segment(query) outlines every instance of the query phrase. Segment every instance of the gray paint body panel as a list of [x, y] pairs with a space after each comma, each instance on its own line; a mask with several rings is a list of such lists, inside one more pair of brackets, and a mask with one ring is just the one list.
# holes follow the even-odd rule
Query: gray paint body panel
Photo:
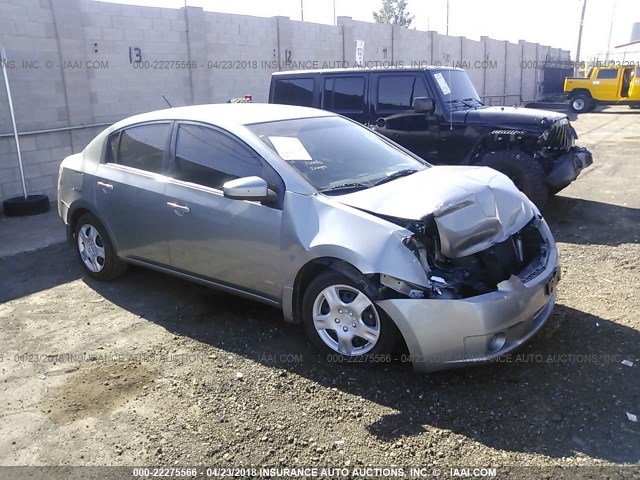
[[[451, 257], [469, 255], [508, 238], [540, 213], [505, 176], [485, 167], [434, 167], [382, 185], [346, 195], [328, 196], [316, 192], [302, 177], [236, 119], [217, 122], [216, 106], [210, 111], [203, 107], [166, 110], [132, 118], [106, 129], [80, 154], [69, 157], [63, 162], [59, 196], [59, 212], [67, 224], [76, 205], [91, 205], [113, 238], [119, 257], [236, 293], [243, 291], [248, 297], [280, 305], [288, 322], [294, 320], [294, 284], [299, 271], [309, 262], [319, 258], [332, 258], [346, 262], [364, 274], [385, 274], [422, 287], [431, 286], [426, 271], [403, 241], [414, 233], [376, 215], [382, 214], [414, 220], [433, 214], [439, 228], [443, 252]], [[495, 292], [461, 300], [423, 299], [382, 300], [377, 303], [399, 327], [418, 370], [433, 370], [487, 359], [516, 347], [535, 333], [550, 314], [556, 296], [544, 290], [557, 269], [557, 252], [550, 232], [543, 219], [536, 222], [548, 248], [545, 270], [526, 284], [514, 276], [500, 284]], [[104, 142], [109, 133], [130, 124], [166, 119], [179, 119], [205, 122], [224, 128], [248, 144], [276, 170], [286, 184], [282, 210], [249, 201], [227, 199], [217, 190], [187, 184], [161, 175], [144, 174], [125, 167], [99, 164]], [[273, 114], [278, 118], [301, 118], [332, 114], [298, 107], [283, 107]], [[503, 331], [507, 342], [496, 352], [487, 351], [490, 336]], [[82, 191], [73, 188], [78, 171], [84, 174]], [[167, 205], [168, 201], [189, 207], [187, 215]], [[113, 190], [107, 193], [96, 185], [97, 181], [111, 182]], [[260, 106], [259, 117], [265, 119], [270, 114]]]

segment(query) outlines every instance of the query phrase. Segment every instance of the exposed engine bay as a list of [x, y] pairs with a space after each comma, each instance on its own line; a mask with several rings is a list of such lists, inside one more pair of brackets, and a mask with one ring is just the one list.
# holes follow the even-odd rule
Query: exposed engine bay
[[[381, 275], [380, 282], [383, 287], [412, 298], [466, 298], [494, 291], [499, 283], [508, 279], [513, 275], [520, 276], [525, 280], [535, 277], [535, 272], [543, 270], [547, 252], [547, 246], [537, 226], [537, 221], [535, 217], [521, 229], [505, 240], [476, 253], [456, 258], [448, 257], [442, 253], [440, 236], [433, 216], [429, 215], [421, 221], [404, 221], [397, 219], [392, 219], [415, 234], [406, 238], [403, 243], [412, 251], [426, 272], [431, 283], [430, 287], [425, 289], [407, 284], [392, 277]], [[383, 294], [390, 295], [389, 290]]]

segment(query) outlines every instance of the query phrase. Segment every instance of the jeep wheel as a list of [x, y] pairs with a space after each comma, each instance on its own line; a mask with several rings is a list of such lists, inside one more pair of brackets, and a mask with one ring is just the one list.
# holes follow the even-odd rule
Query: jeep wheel
[[570, 103], [570, 107], [573, 112], [578, 113], [584, 113], [588, 112], [592, 104], [591, 98], [584, 94], [578, 94], [571, 98]]
[[522, 191], [532, 201], [541, 209], [546, 203], [548, 195], [548, 188], [546, 184], [544, 172], [539, 162], [529, 155], [519, 150], [504, 150], [490, 152], [484, 155], [478, 165], [490, 167], [504, 174], [510, 178], [518, 189]]

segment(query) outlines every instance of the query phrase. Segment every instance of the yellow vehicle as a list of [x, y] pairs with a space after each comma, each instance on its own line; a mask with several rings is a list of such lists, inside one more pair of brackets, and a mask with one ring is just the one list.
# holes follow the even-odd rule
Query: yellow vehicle
[[584, 78], [567, 77], [564, 82], [564, 91], [568, 98], [572, 110], [577, 113], [589, 112], [594, 110], [599, 105], [628, 105], [632, 108], [640, 108], [640, 65], [634, 63], [629, 65], [612, 65], [591, 67]]

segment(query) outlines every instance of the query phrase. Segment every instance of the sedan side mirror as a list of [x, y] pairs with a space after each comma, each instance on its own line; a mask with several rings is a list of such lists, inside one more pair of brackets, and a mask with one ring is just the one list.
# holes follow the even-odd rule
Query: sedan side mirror
[[416, 113], [420, 113], [433, 114], [435, 110], [435, 103], [433, 99], [425, 97], [416, 97], [413, 101], [413, 108]]
[[262, 178], [255, 176], [251, 176], [249, 177], [244, 177], [229, 181], [223, 184], [223, 192], [225, 197], [231, 199], [238, 200], [261, 201], [259, 202], [269, 201], [275, 198], [276, 194], [268, 188], [267, 182]]

